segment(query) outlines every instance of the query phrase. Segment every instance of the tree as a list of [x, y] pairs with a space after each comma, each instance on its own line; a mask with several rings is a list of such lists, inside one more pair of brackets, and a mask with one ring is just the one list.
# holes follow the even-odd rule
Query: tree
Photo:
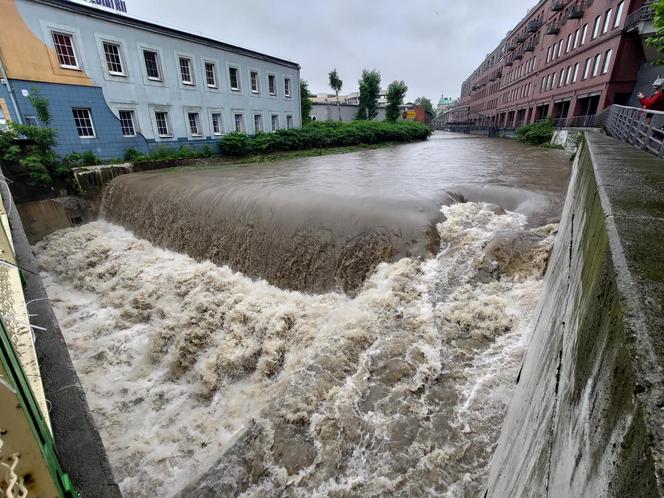
[[429, 112], [433, 115], [434, 115], [434, 110], [432, 102], [428, 98], [424, 97], [419, 97], [421, 98], [416, 99], [414, 103], [421, 106], [425, 108], [425, 110]]
[[372, 120], [378, 115], [378, 100], [380, 92], [380, 88], [381, 76], [379, 72], [374, 69], [370, 71], [366, 69], [362, 71], [362, 78], [358, 81], [360, 93], [359, 98], [359, 107], [356, 115], [356, 119], [361, 120]]
[[310, 115], [312, 107], [312, 102], [310, 98], [311, 95], [308, 88], [308, 82], [305, 80], [300, 80], [300, 92], [301, 108], [302, 124], [305, 124], [311, 121]]
[[399, 107], [402, 104], [408, 89], [404, 81], [394, 81], [389, 84], [387, 91], [386, 121], [395, 122], [400, 116]]
[[336, 68], [329, 73], [329, 82], [330, 86], [335, 92], [339, 118], [340, 122], [342, 119], [339, 98], [339, 94], [342, 88], [343, 82], [339, 77]]
[[[655, 48], [662, 54], [664, 54], [664, 0], [659, 0], [653, 5], [655, 13], [654, 20], [655, 34], [650, 37], [647, 41], [648, 45]], [[655, 65], [660, 65], [664, 64], [664, 56], [661, 56], [659, 60], [652, 63]]]

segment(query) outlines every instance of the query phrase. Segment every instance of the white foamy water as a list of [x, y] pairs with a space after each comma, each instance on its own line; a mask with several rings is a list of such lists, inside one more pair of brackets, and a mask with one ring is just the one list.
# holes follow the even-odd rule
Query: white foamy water
[[391, 264], [381, 264], [354, 298], [338, 293], [314, 295], [285, 291], [207, 262], [157, 248], [120, 227], [101, 221], [56, 233], [35, 247], [45, 282], [122, 491], [126, 497], [213, 496], [473, 496], [481, 492], [485, 472], [518, 371], [555, 227], [525, 230], [526, 218], [483, 203], [467, 203], [442, 208], [447, 221], [438, 226], [442, 243], [440, 254], [427, 262], [407, 258]]

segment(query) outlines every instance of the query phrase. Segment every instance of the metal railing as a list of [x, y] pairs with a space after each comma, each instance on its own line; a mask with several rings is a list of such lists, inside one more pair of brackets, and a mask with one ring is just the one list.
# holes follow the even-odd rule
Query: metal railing
[[664, 112], [654, 111], [623, 106], [613, 105], [606, 111], [604, 127], [609, 135], [622, 140], [659, 157], [664, 159]]
[[646, 4], [628, 16], [626, 20], [624, 30], [628, 31], [632, 29], [641, 23], [653, 20], [655, 15], [654, 6], [654, 1], [652, 0], [645, 3]]
[[557, 128], [574, 128], [578, 127], [582, 128], [597, 127], [597, 115], [585, 115], [581, 116], [577, 116], [562, 118], [558, 118], [553, 120], [554, 126]]

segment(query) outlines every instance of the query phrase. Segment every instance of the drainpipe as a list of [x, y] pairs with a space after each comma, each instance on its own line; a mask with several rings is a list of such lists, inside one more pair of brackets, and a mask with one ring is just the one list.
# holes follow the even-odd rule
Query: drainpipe
[[19, 124], [23, 124], [23, 120], [18, 104], [16, 100], [14, 91], [3, 63], [1, 55], [0, 57], [0, 74], [4, 79], [5, 84], [7, 87], [12, 105], [16, 114], [16, 117]]

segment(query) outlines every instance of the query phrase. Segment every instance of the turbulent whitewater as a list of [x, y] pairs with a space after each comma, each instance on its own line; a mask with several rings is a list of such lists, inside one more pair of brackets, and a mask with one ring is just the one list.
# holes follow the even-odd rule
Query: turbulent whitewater
[[53, 234], [35, 247], [46, 284], [123, 494], [128, 497], [213, 496], [271, 497], [472, 496], [482, 492], [486, 470], [526, 344], [556, 226], [530, 227], [526, 216], [484, 203], [465, 202], [443, 207], [437, 230], [441, 244], [436, 256], [427, 259], [411, 257], [380, 263], [353, 295], [331, 292], [315, 295], [285, 290], [221, 266], [157, 247], [117, 225], [101, 221]]

